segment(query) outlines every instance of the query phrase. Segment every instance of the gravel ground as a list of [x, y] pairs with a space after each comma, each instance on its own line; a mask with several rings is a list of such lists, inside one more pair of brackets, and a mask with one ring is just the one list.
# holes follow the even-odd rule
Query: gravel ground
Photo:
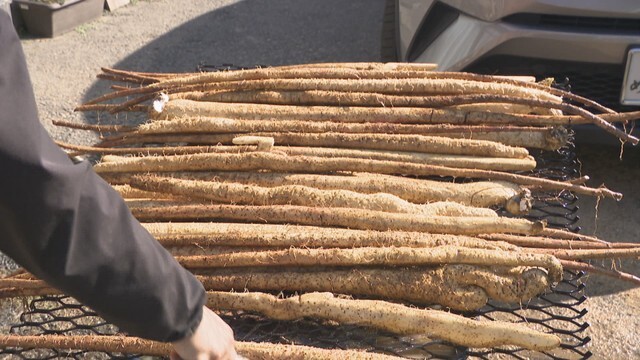
[[[160, 0], [155, 1], [138, 1], [55, 39], [33, 39], [25, 37], [23, 43], [29, 66], [42, 121], [55, 139], [77, 143], [90, 143], [95, 140], [87, 134], [72, 133], [51, 127], [51, 119], [81, 119], [81, 115], [72, 112], [76, 105], [105, 91], [104, 85], [95, 84], [95, 75], [102, 65], [144, 71], [193, 71], [198, 63], [218, 64], [231, 63], [239, 65], [268, 64], [274, 65], [326, 61], [377, 61], [384, 0], [291, 0], [265, 1], [186, 0], [176, 1]], [[619, 147], [581, 141], [579, 137], [578, 153], [583, 165], [583, 171], [592, 177], [590, 185], [596, 186], [602, 183], [625, 194], [625, 199], [617, 203], [607, 199], [599, 203], [597, 223], [595, 219], [595, 200], [582, 198], [580, 211], [584, 233], [597, 235], [609, 241], [640, 242], [640, 193], [637, 180], [640, 176], [640, 154], [638, 148], [626, 150], [624, 161], [618, 161]], [[594, 275], [588, 284], [590, 334], [593, 339], [590, 346], [597, 359], [640, 358], [640, 338], [635, 331], [640, 328], [640, 290]], [[625, 263], [623, 269], [640, 274], [640, 265]], [[100, 119], [82, 119], [94, 123]]]

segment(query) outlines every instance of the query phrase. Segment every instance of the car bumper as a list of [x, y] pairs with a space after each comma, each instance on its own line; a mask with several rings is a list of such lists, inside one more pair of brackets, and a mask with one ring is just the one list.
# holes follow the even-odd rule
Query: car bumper
[[[570, 0], [526, 0], [476, 1], [444, 0], [440, 2], [449, 6], [460, 14], [458, 18], [439, 34], [437, 38], [420, 54], [413, 54], [411, 61], [438, 63], [441, 70], [461, 70], [481, 58], [493, 55], [508, 55], [544, 59], [611, 64], [624, 64], [628, 48], [640, 44], [640, 31], [630, 34], [607, 30], [583, 28], [578, 30], [565, 31], [561, 28], [552, 28], [548, 26], [529, 26], [511, 23], [504, 20], [515, 14], [548, 14], [574, 17], [578, 19], [582, 17], [594, 17], [606, 19], [640, 19], [640, 8], [635, 0], [623, 0], [612, 2], [606, 2], [599, 0], [588, 0], [577, 2]], [[405, 61], [409, 60], [409, 53], [425, 18], [435, 1], [415, 0], [399, 0], [398, 7], [399, 23], [398, 43], [401, 60]]]

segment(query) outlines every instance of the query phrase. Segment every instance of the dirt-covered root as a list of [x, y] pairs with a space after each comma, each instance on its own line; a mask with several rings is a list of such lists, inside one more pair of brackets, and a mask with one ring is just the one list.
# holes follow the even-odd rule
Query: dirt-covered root
[[[476, 207], [506, 206], [508, 202], [514, 203], [517, 213], [528, 212], [531, 205], [531, 195], [527, 189], [515, 184], [501, 181], [484, 181], [464, 183], [445, 182], [377, 174], [357, 174], [353, 176], [304, 174], [239, 172], [192, 172], [188, 173], [173, 173], [167, 174], [173, 177], [198, 180], [231, 182], [269, 187], [289, 185], [296, 185], [309, 186], [321, 189], [344, 189], [366, 194], [381, 193], [389, 193], [413, 203], [421, 204], [442, 201], [450, 201]], [[130, 183], [129, 175], [124, 179], [118, 179], [111, 174], [105, 177], [111, 181]]]
[[552, 150], [556, 150], [566, 144], [568, 140], [568, 132], [564, 126], [543, 127], [468, 125], [453, 125], [449, 124], [429, 125], [385, 123], [351, 123], [323, 122], [300, 120], [263, 120], [259, 121], [204, 117], [180, 118], [169, 120], [157, 120], [142, 124], [135, 131], [128, 134], [138, 136], [178, 133], [189, 134], [200, 134], [204, 133], [213, 134], [239, 133], [278, 132], [313, 133], [324, 133], [328, 132], [345, 133], [372, 133], [405, 134], [450, 137], [492, 141], [511, 146]]
[[[491, 141], [462, 138], [451, 138], [440, 136], [436, 136], [409, 134], [359, 133], [340, 133], [336, 132], [316, 133], [298, 133], [286, 132], [255, 132], [245, 133], [241, 132], [220, 134], [192, 135], [181, 133], [167, 133], [159, 135], [148, 135], [138, 136], [132, 134], [106, 141], [103, 145], [122, 145], [134, 143], [182, 143], [215, 145], [217, 143], [230, 145], [235, 137], [244, 136], [253, 136], [272, 137], [276, 145], [291, 146], [337, 148], [365, 150], [378, 150], [432, 154], [464, 155], [469, 156], [523, 159], [528, 157], [529, 153], [525, 148], [510, 146]], [[208, 136], [212, 140], [207, 140]]]
[[[172, 350], [172, 344], [148, 340], [135, 337], [100, 335], [38, 335], [34, 336], [12, 335], [0, 335], [0, 348], [16, 347], [25, 349], [38, 348], [66, 350], [81, 350], [105, 352], [111, 353], [140, 354], [154, 356], [169, 356]], [[341, 360], [345, 359], [362, 360], [399, 360], [399, 357], [353, 350], [329, 349], [323, 349], [297, 345], [245, 342], [237, 341], [235, 345], [237, 353], [245, 358], [253, 360], [271, 360], [275, 359], [290, 360]]]
[[634, 243], [615, 243], [600, 241], [601, 242], [578, 240], [558, 239], [549, 237], [527, 236], [521, 236], [506, 234], [484, 234], [479, 236], [479, 238], [495, 241], [501, 241], [513, 244], [519, 247], [546, 249], [565, 249], [569, 250], [574, 249], [630, 249], [639, 248], [640, 244]]
[[299, 345], [291, 345], [260, 343], [245, 343], [246, 345], [237, 342], [235, 346], [238, 353], [248, 359], [254, 360], [271, 360], [275, 359], [290, 360], [342, 360], [346, 359], [361, 360], [400, 360], [401, 358], [396, 356], [353, 350], [331, 349], [324, 349]]
[[[453, 95], [482, 94], [501, 95], [516, 98], [524, 98], [561, 104], [563, 99], [544, 90], [505, 83], [470, 80], [468, 79], [432, 78], [443, 74], [432, 73], [433, 77], [415, 78], [409, 76], [402, 78], [381, 79], [371, 78], [374, 72], [369, 71], [361, 73], [364, 78], [354, 81], [355, 72], [349, 71], [352, 77], [347, 79], [343, 78], [324, 79], [318, 78], [294, 79], [289, 78], [269, 79], [233, 80], [194, 84], [183, 84], [167, 91], [171, 93], [194, 91], [240, 91], [263, 90], [296, 91], [306, 91], [310, 90], [323, 91], [361, 93], [376, 93], [397, 95], [404, 94], [423, 95]], [[151, 91], [167, 88], [165, 84], [154, 84], [138, 92]], [[402, 73], [396, 72], [391, 76], [401, 77]]]
[[485, 305], [488, 300], [486, 293], [479, 287], [455, 284], [445, 277], [442, 269], [428, 269], [406, 268], [392, 270], [388, 269], [375, 269], [365, 268], [363, 269], [312, 271], [287, 270], [286, 272], [260, 272], [248, 271], [226, 272], [217, 270], [210, 274], [197, 276], [207, 290], [234, 291], [288, 291], [311, 292], [315, 291], [374, 297], [379, 299], [408, 301], [424, 305], [439, 304], [454, 309], [467, 311], [476, 310]]
[[[366, 150], [316, 147], [276, 146], [272, 150], [295, 156], [299, 155], [306, 156], [333, 157], [358, 158], [376, 160], [404, 162], [445, 166], [461, 168], [479, 169], [501, 171], [525, 171], [535, 169], [537, 164], [535, 159], [531, 156], [520, 158], [486, 157], [480, 156], [457, 155], [441, 154], [432, 154], [416, 152], [377, 150]], [[264, 134], [269, 136], [272, 134]]]
[[173, 196], [169, 194], [150, 191], [141, 190], [141, 189], [132, 187], [128, 184], [121, 185], [113, 185], [113, 188], [125, 199], [143, 199], [164, 200], [185, 201], [189, 199], [181, 197]]
[[569, 140], [569, 134], [566, 127], [560, 126], [546, 128], [542, 128], [535, 130], [517, 131], [519, 130], [501, 131], [474, 131], [452, 132], [444, 132], [436, 135], [454, 138], [466, 138], [471, 139], [492, 141], [511, 146], [516, 146], [528, 148], [533, 148], [554, 151], [559, 149], [567, 144]]
[[530, 329], [523, 325], [497, 321], [480, 322], [442, 311], [420, 309], [383, 301], [371, 300], [355, 300], [335, 297], [332, 293], [309, 293], [282, 299], [269, 294], [254, 292], [250, 293], [207, 292], [207, 306], [214, 309], [258, 312], [272, 319], [285, 320], [296, 320], [304, 318], [314, 318], [335, 321], [340, 324], [357, 324], [403, 335], [425, 334], [432, 337], [467, 347], [484, 348], [508, 345], [514, 345], [533, 350], [547, 350], [559, 346], [560, 340], [557, 336]]
[[459, 285], [471, 285], [478, 286], [484, 289], [490, 298], [510, 304], [526, 302], [550, 289], [550, 278], [547, 272], [539, 268], [518, 269], [512, 270], [510, 276], [504, 276], [507, 274], [497, 274], [497, 270], [490, 268], [480, 268], [478, 267], [461, 264], [448, 266], [445, 271], [448, 277], [455, 280]]
[[314, 90], [300, 91], [267, 91], [238, 91], [189, 92], [175, 94], [170, 98], [212, 102], [239, 103], [310, 106], [359, 106], [382, 107], [446, 107], [463, 110], [500, 112], [522, 114], [557, 115], [563, 115], [560, 110], [535, 105], [535, 100], [530, 100], [530, 104], [526, 104], [527, 100], [505, 96], [479, 95], [433, 96], [393, 95], [377, 93], [355, 92], [321, 91]]
[[284, 205], [268, 206], [221, 205], [204, 205], [161, 206], [153, 207], [131, 207], [132, 212], [139, 220], [144, 222], [229, 220], [258, 223], [287, 224], [348, 228], [352, 229], [386, 231], [391, 230], [449, 234], [458, 235], [470, 235], [500, 233], [507, 233], [533, 235], [540, 233], [544, 228], [544, 222], [533, 222], [523, 219], [499, 217], [426, 216], [411, 214], [393, 213], [347, 208], [322, 208]]
[[199, 244], [194, 242], [191, 246], [183, 246], [185, 245], [176, 246], [164, 245], [165, 249], [171, 253], [174, 257], [183, 256], [203, 256], [247, 252], [257, 252], [264, 251], [265, 247], [249, 246], [240, 247], [232, 246], [222, 246], [216, 245], [212, 246]]
[[[317, 147], [301, 146], [296, 146], [296, 142], [290, 142], [286, 139], [296, 135], [277, 133], [237, 133], [233, 134], [211, 135], [204, 134], [129, 136], [112, 140], [106, 140], [98, 147], [83, 147], [66, 144], [59, 144], [66, 148], [82, 152], [108, 154], [119, 154], [172, 155], [206, 153], [239, 153], [259, 151], [272, 151], [283, 154], [324, 157], [359, 158], [363, 159], [402, 162], [464, 168], [503, 171], [525, 171], [534, 169], [537, 165], [535, 160], [531, 155], [522, 158], [461, 155], [405, 151], [326, 147], [320, 142]], [[229, 146], [251, 138], [251, 144], [256, 146]], [[144, 147], [151, 144], [177, 144], [176, 146]], [[362, 147], [382, 147], [376, 141]], [[341, 144], [336, 142], [335, 146], [345, 146], [349, 147], [347, 143]], [[279, 146], [273, 146], [274, 142], [278, 142]], [[447, 152], [444, 147], [439, 152]], [[299, 143], [304, 146], [305, 141]], [[142, 147], [129, 147], [133, 145]], [[181, 146], [179, 144], [190, 144]]]
[[367, 247], [348, 249], [312, 249], [294, 248], [256, 252], [244, 252], [213, 255], [176, 257], [178, 261], [187, 268], [192, 269], [259, 266], [260, 267], [295, 266], [301, 267], [308, 266], [431, 266], [443, 264], [460, 264], [490, 266], [506, 266], [511, 267], [528, 266], [539, 267], [545, 269], [551, 282], [559, 282], [562, 278], [562, 265], [553, 255], [472, 248], [465, 248], [457, 246], [440, 246], [431, 248], [410, 248], [406, 247], [388, 248]]
[[306, 156], [291, 156], [269, 152], [256, 152], [239, 154], [217, 153], [210, 153], [186, 155], [133, 157], [104, 156], [102, 162], [93, 166], [97, 173], [114, 172], [151, 172], [198, 171], [244, 171], [267, 170], [279, 172], [326, 173], [340, 171], [377, 173], [390, 175], [397, 174], [430, 176], [434, 175], [506, 181], [523, 185], [535, 186], [546, 189], [561, 190], [570, 190], [580, 194], [608, 197], [620, 200], [623, 196], [604, 187], [596, 188], [591, 188], [569, 182], [562, 182], [496, 171], [454, 168], [441, 166], [376, 160], [344, 158], [329, 158]]
[[486, 241], [471, 237], [456, 235], [390, 231], [373, 231], [305, 226], [231, 223], [142, 223], [144, 227], [161, 243], [166, 246], [219, 246], [281, 248], [297, 247], [312, 248], [393, 247], [431, 247], [447, 245], [455, 245], [470, 248], [495, 249], [518, 251], [519, 247], [500, 241]]
[[485, 103], [465, 104], [446, 107], [449, 109], [469, 112], [482, 111], [513, 114], [527, 114], [544, 115], [559, 116], [563, 115], [562, 111], [557, 109], [529, 105], [519, 104], [501, 103], [495, 102], [497, 103]]
[[165, 120], [189, 117], [217, 117], [250, 120], [294, 120], [303, 119], [309, 121], [329, 121], [349, 123], [379, 122], [384, 123], [427, 124], [453, 124], [458, 125], [519, 124], [511, 118], [517, 118], [529, 115], [517, 114], [508, 114], [479, 111], [468, 111], [414, 107], [359, 107], [337, 106], [305, 106], [250, 104], [207, 102], [179, 99], [174, 99], [163, 104], [161, 112], [151, 111], [150, 118], [157, 120]]
[[339, 133], [267, 133], [262, 133], [262, 136], [273, 137], [277, 145], [348, 148], [414, 152], [436, 154], [465, 155], [480, 157], [525, 158], [530, 154], [525, 148], [513, 147], [490, 141], [469, 139], [455, 139], [439, 136], [411, 135], [399, 134], [361, 134]]
[[490, 209], [472, 207], [450, 202], [440, 202], [421, 205], [411, 203], [394, 195], [382, 193], [370, 194], [364, 194], [347, 190], [323, 190], [311, 187], [299, 185], [286, 185], [275, 187], [264, 187], [234, 183], [227, 183], [212, 181], [189, 180], [155, 176], [143, 176], [133, 176], [131, 186], [154, 193], [161, 193], [201, 200], [207, 199], [220, 203], [255, 205], [294, 205], [318, 207], [332, 207], [353, 208], [388, 212], [440, 216], [473, 216], [497, 217], [496, 213]]

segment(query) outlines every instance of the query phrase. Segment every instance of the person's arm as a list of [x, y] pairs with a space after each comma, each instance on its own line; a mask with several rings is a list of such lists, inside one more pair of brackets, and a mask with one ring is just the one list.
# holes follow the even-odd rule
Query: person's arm
[[[203, 287], [194, 276], [179, 265], [174, 259], [133, 217], [119, 194], [95, 174], [89, 163], [74, 164], [53, 142], [39, 121], [34, 98], [20, 42], [6, 13], [0, 10], [0, 249], [32, 273], [96, 310], [107, 320], [133, 335], [155, 340], [188, 344], [201, 327], [205, 294]], [[233, 336], [228, 327], [219, 330], [231, 338], [231, 351], [233, 351]]]

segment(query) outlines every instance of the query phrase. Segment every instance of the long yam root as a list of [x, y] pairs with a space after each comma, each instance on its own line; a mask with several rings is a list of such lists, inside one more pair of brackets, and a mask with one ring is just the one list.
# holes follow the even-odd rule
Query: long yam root
[[96, 164], [94, 168], [97, 172], [137, 172], [164, 171], [232, 171], [267, 170], [285, 172], [307, 172], [322, 173], [340, 171], [349, 171], [388, 174], [406, 174], [428, 176], [432, 175], [489, 179], [507, 181], [523, 185], [531, 185], [556, 190], [568, 190], [583, 194], [611, 197], [617, 200], [621, 199], [622, 195], [603, 188], [594, 189], [580, 185], [500, 172], [483, 170], [461, 169], [440, 166], [394, 162], [388, 161], [341, 158], [329, 158], [302, 156], [290, 156], [265, 152], [230, 154], [203, 154], [129, 158], [118, 158], [105, 156], [102, 163]]
[[406, 335], [424, 334], [456, 344], [469, 347], [482, 348], [506, 345], [514, 345], [533, 350], [547, 350], [559, 346], [561, 340], [556, 336], [529, 329], [524, 325], [493, 321], [476, 321], [442, 311], [417, 309], [398, 304], [374, 300], [354, 300], [337, 298], [332, 293], [312, 293], [281, 299], [269, 294], [261, 293], [238, 293], [208, 292], [207, 297], [207, 304], [210, 308], [231, 310], [256, 311], [273, 319], [284, 320], [295, 320], [307, 317], [331, 320], [343, 324], [356, 324], [372, 327], [397, 334]]
[[132, 207], [132, 213], [141, 221], [210, 221], [214, 219], [237, 220], [248, 222], [321, 226], [350, 228], [355, 229], [385, 231], [389, 230], [412, 231], [461, 235], [473, 235], [491, 233], [506, 233], [535, 235], [544, 229], [544, 223], [503, 217], [467, 217], [427, 216], [370, 211], [345, 208], [323, 208], [283, 205], [277, 206], [193, 205], [167, 206]]
[[[362, 268], [322, 270], [307, 270], [288, 268], [285, 273], [276, 268], [266, 271], [230, 269], [196, 270], [197, 276], [207, 290], [229, 291], [234, 290], [266, 291], [329, 292], [353, 295], [372, 296], [378, 299], [403, 300], [426, 305], [437, 304], [461, 311], [472, 311], [481, 308], [490, 299], [511, 303], [525, 302], [549, 289], [551, 283], [546, 272], [537, 268], [528, 268], [520, 266], [513, 268], [493, 266], [489, 267], [457, 264], [433, 268]], [[60, 294], [59, 290], [50, 287], [41, 280], [9, 279], [0, 279], [0, 298]]]
[[452, 107], [463, 110], [474, 110], [491, 111], [491, 106], [495, 107], [494, 111], [514, 113], [549, 115], [562, 115], [561, 110], [540, 106], [549, 104], [530, 99], [510, 96], [481, 94], [471, 95], [439, 96], [430, 96], [392, 95], [377, 93], [355, 92], [320, 91], [315, 90], [299, 91], [226, 91], [179, 93], [171, 98], [210, 102], [243, 103], [270, 104], [275, 105], [332, 106], [405, 107], [425, 107], [429, 108]]
[[312, 249], [292, 248], [284, 250], [264, 251], [254, 253], [248, 252], [201, 256], [176, 257], [178, 261], [184, 266], [191, 269], [208, 268], [266, 266], [360, 266], [364, 265], [373, 266], [417, 266], [447, 264], [464, 264], [490, 266], [532, 266], [545, 268], [548, 272], [551, 281], [556, 282], [560, 281], [562, 277], [562, 267], [559, 261], [551, 255], [516, 252], [508, 252], [500, 250], [472, 249], [454, 246], [441, 246], [430, 248], [378, 248], [374, 247], [347, 249]]
[[[164, 343], [134, 337], [99, 335], [41, 335], [33, 336], [11, 335], [0, 335], [0, 347], [37, 348], [45, 348], [65, 350], [82, 350], [132, 354], [141, 354], [153, 356], [169, 356], [172, 350], [172, 344]], [[360, 360], [397, 360], [401, 358], [395, 356], [351, 350], [330, 349], [322, 349], [305, 346], [246, 342], [235, 342], [235, 347], [238, 354], [252, 360], [271, 360], [275, 359], [288, 360], [341, 360], [345, 359]]]
[[[251, 134], [274, 138], [276, 144], [281, 145], [328, 147], [398, 151], [418, 152], [424, 153], [513, 158], [526, 158], [529, 154], [525, 148], [512, 147], [489, 141], [464, 139], [453, 139], [437, 136], [411, 135], [385, 134], [361, 134], [339, 133], [269, 133], [259, 134]], [[145, 142], [158, 142], [153, 140], [128, 135], [124, 138], [131, 142], [138, 140]], [[224, 141], [225, 136], [217, 136], [218, 142], [230, 144], [230, 140]], [[227, 135], [226, 139], [232, 138], [240, 134]], [[188, 136], [181, 136], [182, 140], [188, 140]]]
[[430, 247], [448, 245], [455, 245], [465, 247], [517, 251], [517, 247], [501, 241], [487, 241], [465, 236], [444, 234], [432, 234], [413, 232], [381, 231], [372, 231], [304, 226], [257, 224], [223, 223], [143, 223], [142, 225], [162, 244], [166, 246], [177, 246], [194, 244], [200, 246], [235, 246], [244, 247], [255, 246], [283, 248], [293, 247], [316, 248], [346, 248], [375, 246], [382, 247]]
[[437, 216], [460, 216], [497, 217], [496, 213], [489, 209], [471, 207], [451, 202], [420, 205], [408, 202], [393, 195], [381, 193], [375, 194], [363, 194], [347, 190], [322, 190], [306, 186], [296, 185], [287, 185], [269, 188], [243, 184], [177, 179], [167, 177], [149, 176], [136, 176], [131, 179], [131, 186], [154, 193], [166, 193], [183, 197], [212, 200], [221, 203], [253, 205], [297, 205], [301, 206], [354, 208], [379, 211]]
[[[344, 189], [366, 194], [387, 193], [395, 195], [410, 202], [419, 204], [442, 201], [450, 201], [476, 207], [488, 207], [498, 205], [506, 208], [508, 203], [514, 203], [514, 213], [521, 214], [529, 211], [531, 204], [530, 192], [523, 187], [510, 183], [498, 181], [490, 182], [485, 181], [465, 183], [454, 183], [377, 174], [359, 174], [351, 176], [308, 174], [233, 172], [193, 172], [191, 173], [168, 173], [173, 177], [198, 180], [231, 182], [269, 187], [289, 185], [297, 185], [308, 186], [323, 189]], [[131, 176], [126, 175], [122, 177], [114, 174], [104, 174], [107, 180], [117, 183], [127, 183], [131, 182]]]
[[525, 302], [549, 289], [550, 283], [545, 272], [539, 269], [518, 267], [509, 272], [499, 273], [491, 269], [468, 265], [446, 265], [435, 269], [409, 268], [390, 269], [370, 268], [343, 270], [302, 271], [289, 270], [282, 272], [231, 271], [220, 269], [209, 271], [198, 271], [198, 278], [206, 289], [224, 291], [246, 289], [250, 291], [295, 291], [310, 292], [315, 291], [354, 295], [368, 296], [380, 299], [409, 301], [420, 304], [439, 304], [456, 310], [467, 311], [477, 310], [486, 304], [492, 294], [499, 301], [514, 303]]

